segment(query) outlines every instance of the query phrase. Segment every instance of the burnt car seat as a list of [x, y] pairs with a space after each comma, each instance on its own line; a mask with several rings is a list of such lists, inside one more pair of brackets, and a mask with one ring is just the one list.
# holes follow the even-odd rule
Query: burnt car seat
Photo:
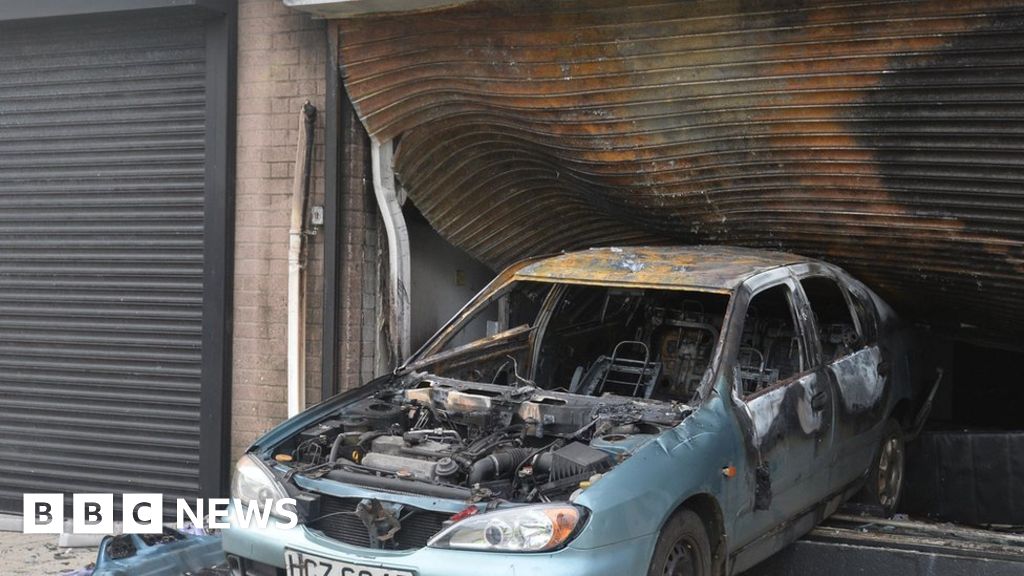
[[[625, 396], [650, 398], [661, 373], [662, 362], [651, 360], [649, 347], [641, 341], [627, 340], [617, 343], [610, 356], [603, 355], [598, 358], [579, 382], [579, 393], [590, 395], [600, 395], [606, 393], [612, 393]], [[569, 392], [577, 392], [571, 388]]]
[[764, 354], [759, 350], [750, 346], [744, 346], [739, 349], [738, 362], [744, 397], [757, 391], [772, 386], [778, 379], [778, 371], [767, 367]]

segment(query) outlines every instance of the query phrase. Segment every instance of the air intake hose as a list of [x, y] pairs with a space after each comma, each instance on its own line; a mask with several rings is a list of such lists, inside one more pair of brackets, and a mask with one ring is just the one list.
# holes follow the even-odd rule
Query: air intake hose
[[469, 484], [473, 485], [482, 482], [499, 479], [506, 475], [513, 473], [516, 467], [535, 452], [533, 448], [511, 448], [497, 451], [472, 463], [469, 474]]

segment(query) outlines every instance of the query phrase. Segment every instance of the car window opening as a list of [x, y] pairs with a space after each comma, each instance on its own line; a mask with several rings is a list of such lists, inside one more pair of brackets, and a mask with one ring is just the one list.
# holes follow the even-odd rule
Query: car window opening
[[693, 291], [618, 288], [599, 286], [516, 282], [496, 299], [478, 306], [478, 312], [462, 322], [446, 341], [433, 346], [440, 352], [419, 362], [416, 367], [440, 376], [465, 380], [510, 385], [527, 382], [544, 389], [594, 396], [609, 394], [647, 399], [686, 402], [691, 401], [713, 360], [729, 299], [726, 295]]
[[737, 360], [742, 388], [741, 395], [745, 398], [786, 381], [803, 371], [804, 361], [803, 345], [795, 326], [788, 286], [780, 285], [765, 290], [755, 295], [747, 308]]
[[820, 276], [801, 279], [801, 284], [816, 320], [816, 327], [821, 348], [823, 361], [827, 363], [847, 355], [862, 347], [864, 343], [852, 316], [850, 306], [839, 285], [831, 278]]

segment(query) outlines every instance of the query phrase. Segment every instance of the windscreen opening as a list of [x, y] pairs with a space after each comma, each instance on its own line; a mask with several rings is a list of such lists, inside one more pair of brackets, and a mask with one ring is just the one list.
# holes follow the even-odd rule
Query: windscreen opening
[[492, 301], [479, 304], [477, 313], [462, 323], [444, 342], [435, 344], [437, 352], [420, 364], [433, 373], [459, 379], [500, 384], [530, 384], [546, 389], [595, 396], [612, 395], [688, 402], [699, 387], [715, 355], [729, 298], [723, 295], [703, 292], [641, 289], [620, 289], [615, 287], [517, 282]]

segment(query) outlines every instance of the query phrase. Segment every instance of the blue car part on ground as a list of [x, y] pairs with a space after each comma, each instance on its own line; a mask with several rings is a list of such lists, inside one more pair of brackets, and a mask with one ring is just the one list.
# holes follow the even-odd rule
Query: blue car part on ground
[[193, 534], [166, 528], [162, 534], [145, 535], [127, 534], [105, 537], [101, 543], [93, 576], [181, 576], [185, 574], [197, 574], [224, 562], [221, 537], [217, 535]]

